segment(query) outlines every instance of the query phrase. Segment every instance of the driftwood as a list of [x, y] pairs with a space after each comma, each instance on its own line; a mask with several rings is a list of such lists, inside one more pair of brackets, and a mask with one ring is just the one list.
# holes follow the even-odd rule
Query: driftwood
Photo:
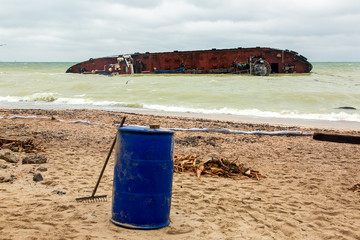
[[347, 143], [356, 144], [360, 144], [360, 136], [344, 135], [332, 134], [318, 133], [314, 133], [313, 135], [313, 139], [323, 141], [327, 141], [341, 143]]
[[354, 192], [360, 192], [360, 184], [355, 184], [354, 186], [349, 189], [350, 190]]
[[231, 162], [223, 158], [216, 158], [214, 157], [210, 160], [204, 161], [200, 161], [199, 157], [196, 154], [192, 155], [185, 156], [177, 155], [174, 156], [174, 172], [178, 173], [187, 172], [195, 173], [200, 180], [200, 176], [205, 174], [215, 176], [233, 178], [245, 176], [258, 179], [266, 177], [258, 172], [249, 168], [244, 166], [244, 164], [236, 164], [234, 160]]
[[43, 148], [38, 145], [40, 144], [35, 143], [35, 142], [34, 138], [30, 137], [21, 137], [17, 139], [13, 138], [4, 137], [0, 137], [0, 149], [5, 149], [5, 148], [9, 149], [14, 152], [19, 152], [34, 153], [39, 151], [43, 151]]

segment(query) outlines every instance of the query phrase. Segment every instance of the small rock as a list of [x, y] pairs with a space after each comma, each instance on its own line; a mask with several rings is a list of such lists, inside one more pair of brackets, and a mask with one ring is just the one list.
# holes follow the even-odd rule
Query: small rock
[[47, 170], [47, 168], [45, 167], [40, 167], [36, 170], [42, 172], [48, 171]]
[[33, 178], [34, 181], [37, 182], [44, 180], [43, 179], [42, 175], [39, 173], [37, 174], [35, 174]]
[[53, 190], [55, 191], [51, 191], [59, 195], [64, 195], [67, 193], [65, 191]]
[[344, 107], [339, 107], [335, 109], [341, 109], [354, 110], [358, 110], [354, 107], [348, 106], [342, 106]]
[[2, 159], [6, 161], [11, 163], [15, 163], [19, 162], [20, 158], [20, 157], [9, 149], [3, 149], [1, 150], [0, 151], [0, 159]]
[[22, 163], [25, 164], [42, 164], [47, 162], [47, 160], [46, 156], [42, 155], [32, 155], [34, 156], [30, 156], [23, 158]]
[[3, 164], [2, 165], [1, 163], [0, 168], [6, 169], [7, 167], [7, 165]]

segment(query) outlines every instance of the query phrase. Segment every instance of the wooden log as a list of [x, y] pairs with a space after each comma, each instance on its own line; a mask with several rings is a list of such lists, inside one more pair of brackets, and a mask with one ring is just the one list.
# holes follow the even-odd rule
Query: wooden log
[[323, 141], [327, 141], [341, 143], [360, 144], [360, 136], [344, 135], [332, 134], [318, 133], [314, 133], [313, 135], [313, 139]]
[[4, 137], [0, 137], [0, 142], [19, 142], [19, 140], [15, 139], [11, 139]]

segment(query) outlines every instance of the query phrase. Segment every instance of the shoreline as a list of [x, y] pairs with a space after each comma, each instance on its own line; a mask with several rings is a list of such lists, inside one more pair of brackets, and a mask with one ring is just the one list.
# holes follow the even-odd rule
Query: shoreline
[[242, 115], [214, 114], [193, 113], [173, 112], [166, 112], [150, 110], [122, 110], [119, 112], [133, 113], [154, 115], [163, 116], [174, 116], [178, 117], [199, 118], [207, 119], [211, 120], [230, 121], [235, 121], [244, 123], [265, 124], [273, 125], [292, 126], [304, 127], [315, 128], [324, 129], [322, 128], [345, 130], [360, 130], [360, 123], [351, 121], [335, 121], [323, 120], [303, 119], [287, 118], [265, 117], [258, 117]]
[[181, 117], [192, 118], [199, 118], [211, 120], [228, 121], [235, 121], [245, 123], [247, 123], [277, 125], [288, 126], [296, 126], [306, 128], [330, 129], [339, 130], [360, 130], [360, 123], [352, 121], [338, 121], [324, 120], [308, 119], [267, 117], [260, 117], [244, 115], [218, 114], [191, 113], [187, 112], [170, 112], [153, 110], [132, 108], [122, 108], [102, 107], [84, 108], [84, 106], [49, 106], [30, 104], [26, 105], [22, 104], [15, 104], [11, 107], [0, 105], [0, 108], [9, 109], [45, 110], [87, 110], [106, 111], [124, 113], [131, 113], [148, 115]]

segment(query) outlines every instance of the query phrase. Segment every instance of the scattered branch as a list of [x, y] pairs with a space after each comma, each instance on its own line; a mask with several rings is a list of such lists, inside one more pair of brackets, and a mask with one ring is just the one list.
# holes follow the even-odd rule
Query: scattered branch
[[209, 174], [208, 175], [224, 177], [233, 178], [245, 176], [258, 179], [266, 177], [262, 175], [257, 171], [253, 170], [244, 166], [244, 164], [236, 164], [235, 161], [230, 162], [224, 158], [217, 158], [213, 157], [212, 159], [203, 162], [199, 160], [199, 156], [195, 154], [186, 156], [176, 155], [174, 157], [174, 172], [179, 173], [184, 172], [188, 172], [195, 173], [199, 180], [201, 175]]

